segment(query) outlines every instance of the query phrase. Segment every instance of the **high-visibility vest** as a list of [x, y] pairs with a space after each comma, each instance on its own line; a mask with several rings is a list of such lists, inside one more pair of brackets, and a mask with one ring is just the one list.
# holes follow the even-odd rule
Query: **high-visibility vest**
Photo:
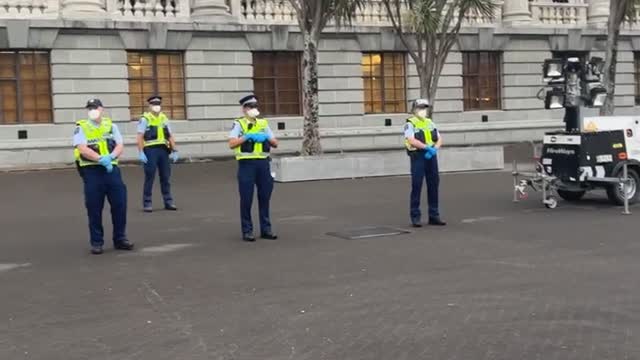
[[[108, 118], [102, 118], [101, 123], [97, 126], [92, 122], [88, 120], [80, 120], [75, 124], [81, 128], [85, 136], [87, 142], [87, 146], [99, 155], [104, 156], [111, 154], [116, 146], [112, 131], [112, 120]], [[77, 163], [80, 167], [93, 166], [100, 165], [100, 163], [84, 158], [76, 147], [74, 150], [74, 156]], [[114, 159], [111, 164], [118, 165], [118, 159]]]
[[[427, 118], [421, 118], [414, 116], [406, 120], [407, 123], [411, 123], [415, 129], [414, 138], [428, 146], [433, 146], [437, 140], [437, 131], [434, 124], [431, 119]], [[405, 146], [408, 152], [414, 152], [418, 150], [409, 143], [408, 139], [405, 139]]]
[[157, 145], [162, 145], [169, 146], [169, 139], [171, 135], [166, 125], [168, 121], [167, 116], [162, 112], [157, 116], [150, 112], [145, 112], [143, 116], [147, 121], [147, 127], [145, 132], [143, 136], [144, 140], [144, 147], [152, 146]]
[[[269, 157], [270, 145], [268, 141], [262, 143], [258, 143], [251, 141], [247, 141], [235, 148], [236, 158], [237, 160], [258, 159], [265, 159]], [[268, 121], [265, 119], [256, 119], [254, 123], [245, 118], [241, 118], [236, 120], [236, 121], [241, 127], [243, 134], [263, 133], [268, 127]]]

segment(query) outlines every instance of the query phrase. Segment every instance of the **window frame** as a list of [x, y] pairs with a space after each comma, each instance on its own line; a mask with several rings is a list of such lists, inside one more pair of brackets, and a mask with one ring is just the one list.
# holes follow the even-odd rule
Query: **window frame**
[[[274, 108], [274, 113], [266, 112], [264, 108], [260, 109], [264, 111], [264, 115], [272, 118], [285, 117], [296, 117], [303, 116], [303, 83], [302, 74], [303, 67], [302, 60], [303, 54], [299, 51], [252, 51], [252, 83], [254, 90], [259, 102], [261, 101], [260, 94], [256, 89], [256, 80], [260, 81], [261, 80], [273, 81], [274, 86], [273, 87], [274, 100], [273, 104]], [[278, 93], [278, 77], [276, 72], [278, 61], [272, 61], [271, 65], [272, 75], [271, 77], [256, 77], [255, 54], [267, 55], [271, 55], [275, 58], [279, 55], [295, 55], [297, 62], [296, 70], [298, 99], [298, 114], [291, 114], [281, 113], [280, 108], [283, 105], [279, 102]]]
[[[462, 74], [461, 74], [463, 82], [462, 86], [463, 94], [462, 103], [463, 101], [463, 112], [486, 111], [500, 111], [504, 110], [503, 97], [503, 73], [502, 64], [503, 52], [499, 51], [462, 51]], [[485, 75], [481, 75], [480, 62], [479, 57], [483, 54], [488, 54], [491, 56], [495, 56], [495, 72], [494, 74], [496, 82], [495, 86], [496, 90], [496, 107], [487, 108], [481, 105], [487, 103], [480, 100], [478, 101], [479, 107], [474, 107], [468, 106], [467, 90], [471, 85], [468, 79], [474, 79], [477, 81], [482, 77], [488, 78], [491, 74]], [[468, 56], [472, 54], [478, 56], [478, 72], [475, 74], [465, 74], [465, 69], [469, 66], [468, 61]], [[480, 95], [480, 93], [482, 88], [478, 82], [476, 85], [475, 94]], [[478, 95], [476, 98], [480, 98]]]
[[634, 51], [634, 86], [635, 92], [634, 97], [635, 101], [634, 102], [635, 106], [640, 106], [640, 51]]
[[[408, 110], [408, 75], [407, 71], [408, 60], [406, 52], [392, 51], [367, 51], [361, 53], [361, 61], [360, 65], [362, 74], [361, 77], [363, 81], [363, 100], [364, 114], [366, 115], [395, 114], [406, 113]], [[401, 102], [403, 108], [395, 112], [388, 112], [386, 108], [385, 86], [384, 57], [385, 54], [399, 55], [402, 56], [403, 75], [399, 76], [395, 76], [395, 68], [394, 73], [391, 77], [395, 82], [395, 78], [403, 78], [403, 82], [404, 86], [402, 90], [403, 98]], [[373, 88], [370, 89], [371, 95], [367, 94], [367, 90], [364, 85], [364, 80], [366, 79], [373, 80], [375, 76], [364, 76], [362, 61], [363, 56], [379, 55], [381, 59], [380, 68], [381, 66], [381, 73], [380, 78], [382, 79], [381, 96], [380, 102], [382, 105], [382, 112], [375, 112], [373, 104], [377, 101], [373, 97]], [[372, 106], [371, 112], [367, 112], [367, 100], [368, 96]], [[390, 90], [397, 91], [395, 87]]]
[[[173, 103], [170, 107], [170, 111], [171, 113], [169, 117], [172, 121], [177, 120], [188, 120], [187, 111], [188, 106], [187, 105], [186, 77], [185, 51], [157, 50], [127, 50], [127, 82], [129, 89], [128, 93], [129, 97], [129, 104], [128, 108], [130, 113], [131, 121], [138, 121], [141, 114], [136, 115], [132, 114], [132, 107], [142, 107], [143, 109], [147, 107], [146, 99], [142, 99], [143, 104], [137, 106], [131, 105], [131, 92], [130, 83], [132, 80], [137, 81], [146, 81], [151, 80], [153, 85], [153, 91], [154, 95], [160, 95], [159, 89], [158, 66], [157, 55], [180, 55], [181, 61], [182, 79], [182, 96], [184, 112], [184, 119], [175, 119], [173, 116]], [[151, 55], [152, 61], [151, 65], [152, 69], [152, 78], [138, 77], [131, 77], [129, 70], [130, 63], [128, 58], [129, 54]], [[165, 102], [163, 98], [163, 107], [166, 107]]]
[[[16, 119], [15, 123], [9, 123], [4, 120], [4, 106], [0, 101], [0, 126], [5, 125], [18, 125], [49, 124], [54, 123], [53, 88], [51, 53], [51, 49], [34, 49], [22, 48], [20, 49], [1, 49], [0, 53], [12, 54], [14, 62], [14, 78], [0, 78], [0, 82], [12, 82], [15, 84], [16, 102]], [[23, 86], [21, 76], [22, 72], [21, 68], [21, 64], [19, 56], [22, 54], [29, 54], [33, 55], [38, 54], [46, 54], [48, 78], [47, 81], [48, 85], [49, 107], [48, 111], [49, 115], [49, 120], [44, 122], [37, 121], [37, 115], [35, 121], [29, 122], [25, 122], [24, 115], [24, 99], [22, 95]], [[32, 67], [35, 76], [37, 65], [35, 59]], [[38, 112], [37, 103], [38, 94], [34, 94], [36, 106], [35, 111]], [[33, 78], [34, 86], [37, 80]]]

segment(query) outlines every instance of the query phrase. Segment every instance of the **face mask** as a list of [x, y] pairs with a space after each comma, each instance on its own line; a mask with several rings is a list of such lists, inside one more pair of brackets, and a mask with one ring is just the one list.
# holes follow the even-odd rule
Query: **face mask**
[[421, 109], [423, 110], [418, 110], [416, 113], [417, 116], [421, 118], [426, 118], [427, 116], [427, 110], [425, 109]]
[[161, 110], [161, 106], [159, 105], [152, 105], [151, 108], [152, 111], [156, 113], [159, 113]]
[[252, 118], [257, 118], [260, 114], [259, 110], [254, 108], [253, 109], [249, 109], [247, 112], [247, 116], [251, 117]]
[[93, 109], [89, 111], [88, 114], [89, 119], [94, 120], [96, 120], [101, 117], [99, 116], [101, 115], [99, 110], [97, 109]]

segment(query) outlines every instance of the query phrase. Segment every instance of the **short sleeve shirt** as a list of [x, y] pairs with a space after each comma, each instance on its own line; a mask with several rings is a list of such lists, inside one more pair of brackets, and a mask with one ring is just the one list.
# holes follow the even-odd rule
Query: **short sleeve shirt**
[[[414, 125], [410, 122], [406, 122], [404, 126], [404, 137], [407, 139], [411, 138], [415, 136], [415, 129]], [[433, 127], [437, 132], [439, 138], [440, 134], [438, 130], [437, 129], [437, 125], [432, 120], [432, 125]]]

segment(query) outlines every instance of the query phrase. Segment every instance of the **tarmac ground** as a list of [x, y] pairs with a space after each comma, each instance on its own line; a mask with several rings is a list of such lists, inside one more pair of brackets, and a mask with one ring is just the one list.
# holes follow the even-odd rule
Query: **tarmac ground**
[[[557, 210], [544, 209], [537, 193], [525, 202], [512, 203], [512, 179], [508, 172], [444, 174], [441, 183], [441, 206], [448, 227], [410, 229], [408, 216], [409, 178], [395, 177], [277, 184], [272, 202], [272, 217], [278, 241], [240, 242], [238, 198], [233, 161], [175, 165], [173, 188], [179, 212], [141, 212], [142, 169], [130, 166], [123, 168], [129, 199], [128, 233], [138, 250], [128, 253], [112, 251], [110, 243], [104, 255], [90, 256], [81, 181], [74, 169], [0, 174], [3, 201], [0, 210], [0, 359], [90, 360], [310, 359], [441, 360], [448, 359], [563, 360], [640, 359], [640, 312], [638, 212], [626, 217], [599, 192], [576, 204], [561, 202]], [[409, 234], [348, 240], [326, 234], [366, 226], [387, 226], [409, 230]], [[161, 209], [159, 187], [155, 187], [155, 207]], [[103, 223], [111, 225], [107, 206]]]

